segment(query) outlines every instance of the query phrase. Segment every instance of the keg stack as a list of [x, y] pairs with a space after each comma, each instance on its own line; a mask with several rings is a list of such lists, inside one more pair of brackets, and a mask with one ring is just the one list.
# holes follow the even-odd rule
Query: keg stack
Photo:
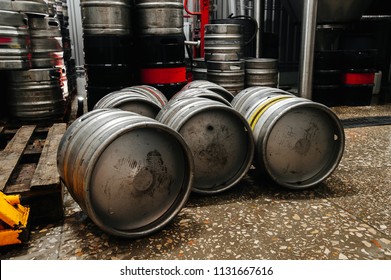
[[[60, 23], [60, 27], [61, 31], [63, 48], [64, 54], [63, 53], [64, 61], [64, 67], [65, 65], [63, 76], [64, 83], [67, 87], [70, 94], [74, 94], [76, 91], [76, 68], [75, 61], [72, 57], [72, 53], [70, 36], [69, 25], [69, 20], [68, 7], [67, 0], [61, 0], [63, 1], [55, 0], [49, 0], [48, 2], [49, 6], [53, 4], [55, 14]], [[49, 8], [49, 14], [51, 9]]]
[[245, 83], [246, 87], [263, 86], [277, 88], [278, 84], [278, 63], [277, 59], [269, 58], [246, 58], [245, 63]]
[[136, 49], [138, 60], [138, 83], [152, 86], [163, 92], [168, 99], [169, 99], [187, 83], [185, 57], [185, 48], [184, 44], [185, 38], [183, 28], [183, 7], [182, 0], [135, 0], [135, 10], [136, 42]]
[[2, 29], [5, 47], [0, 54], [0, 69], [5, 70], [8, 84], [5, 98], [9, 116], [25, 120], [46, 120], [63, 116], [66, 96], [61, 79], [61, 73], [64, 63], [61, 33], [58, 19], [49, 16], [48, 5], [44, 0], [36, 0], [32, 1], [1, 1], [0, 6], [1, 11], [0, 25], [9, 24]]
[[87, 96], [88, 110], [92, 110], [94, 106], [101, 98], [110, 93], [129, 86], [133, 85], [135, 81], [134, 71], [133, 46], [133, 39], [131, 19], [132, 7], [132, 1], [128, 0], [80, 0], [82, 18], [84, 53], [86, 77], [87, 84], [86, 88], [87, 92]]
[[239, 92], [244, 89], [245, 66], [245, 62], [243, 58], [243, 43], [242, 26], [238, 24], [207, 24], [205, 27], [205, 59], [207, 67], [207, 77], [208, 81], [215, 83], [223, 87], [233, 94], [235, 95]]

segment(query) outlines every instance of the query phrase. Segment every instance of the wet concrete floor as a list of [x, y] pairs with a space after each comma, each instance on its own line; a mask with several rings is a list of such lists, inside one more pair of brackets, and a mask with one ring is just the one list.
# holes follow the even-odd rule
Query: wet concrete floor
[[[346, 147], [342, 161], [333, 174], [321, 184], [313, 189], [297, 191], [282, 189], [258, 177], [255, 169], [250, 170], [247, 176], [234, 188], [222, 194], [213, 196], [204, 196], [192, 194], [186, 206], [174, 220], [163, 230], [151, 236], [134, 240], [119, 239], [103, 233], [82, 211], [69, 195], [65, 193], [65, 219], [56, 223], [32, 227], [30, 239], [26, 244], [0, 248], [0, 259], [78, 260], [115, 259], [141, 259], [145, 260], [168, 259], [204, 260], [213, 259], [271, 259], [275, 260], [288, 259], [356, 259], [391, 259], [391, 125], [377, 124], [368, 126], [363, 126], [346, 128]], [[361, 107], [340, 107], [333, 109], [342, 120], [354, 118], [381, 116], [391, 116], [391, 105]]]

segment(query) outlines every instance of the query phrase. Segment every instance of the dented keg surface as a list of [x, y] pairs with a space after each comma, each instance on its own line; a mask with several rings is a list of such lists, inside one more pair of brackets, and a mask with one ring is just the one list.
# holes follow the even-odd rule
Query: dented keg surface
[[207, 63], [207, 76], [208, 80], [217, 84], [223, 87], [234, 95], [235, 95], [244, 89], [245, 69], [245, 60], [233, 61], [213, 61], [209, 60]]
[[198, 81], [193, 81], [189, 83], [188, 83], [183, 87], [181, 91], [184, 90], [192, 88], [200, 88], [207, 89], [216, 93], [220, 95], [228, 101], [230, 102], [234, 99], [234, 95], [221, 86], [215, 83], [208, 81], [200, 80], [196, 80]]
[[254, 151], [254, 142], [251, 130], [247, 122], [240, 114], [230, 107], [216, 101], [204, 98], [193, 97], [189, 98], [171, 100], [156, 117], [157, 120], [167, 125], [180, 133], [190, 148], [193, 154], [195, 165], [193, 191], [198, 193], [207, 194], [213, 194], [222, 192], [232, 187], [246, 174], [250, 167], [252, 162]]
[[113, 92], [105, 96], [99, 101], [95, 104], [94, 109], [115, 108], [130, 112], [133, 112], [146, 117], [155, 118], [156, 116], [162, 108], [161, 104], [153, 99], [151, 99], [142, 94], [135, 91], [128, 90], [126, 91], [119, 91]]
[[28, 14], [41, 15], [48, 15], [48, 4], [43, 0], [3, 0], [1, 1], [0, 2], [0, 9], [2, 10], [6, 10], [20, 12]]
[[211, 60], [216, 61], [234, 61], [239, 60], [243, 58], [243, 54], [242, 29], [241, 25], [235, 24], [205, 24], [205, 44], [204, 48], [205, 52], [205, 60], [207, 61]]
[[245, 79], [246, 87], [257, 86], [262, 86], [277, 87], [278, 83], [278, 66], [277, 59], [265, 58], [250, 58], [246, 59], [245, 70], [246, 74], [245, 75]]
[[207, 70], [205, 60], [204, 58], [193, 58], [192, 63], [192, 68], [193, 80], [207, 80]]
[[32, 68], [40, 68], [59, 67], [64, 66], [62, 37], [61, 32], [60, 23], [57, 18], [47, 17], [29, 17], [29, 24], [31, 41], [32, 63]]
[[87, 35], [130, 35], [132, 31], [131, 28], [131, 10], [130, 1], [126, 0], [117, 0], [113, 1], [101, 0], [80, 0], [82, 19], [83, 33]]
[[48, 69], [42, 69], [20, 70], [9, 71], [9, 78], [10, 84], [9, 89], [9, 93], [7, 97], [7, 103], [10, 115], [18, 118], [34, 120], [47, 119], [63, 116], [65, 103], [63, 92], [61, 88], [61, 69], [50, 68]]
[[217, 101], [226, 105], [230, 107], [232, 107], [230, 102], [220, 95], [210, 90], [203, 88], [190, 88], [181, 91], [174, 95], [171, 99], [177, 99], [190, 98], [197, 97], [206, 98], [212, 100]]
[[[345, 139], [343, 127], [337, 116], [327, 107], [321, 104], [287, 94], [264, 93], [263, 95], [245, 102], [248, 106], [242, 104], [239, 110], [249, 122], [254, 134], [256, 145], [255, 160], [256, 166], [259, 171], [268, 175], [273, 181], [282, 186], [294, 189], [305, 189], [316, 185], [328, 177], [338, 165], [343, 155]], [[240, 102], [234, 101], [234, 108], [238, 108]], [[237, 99], [242, 98], [240, 93]], [[249, 98], [253, 97], [250, 93]]]
[[183, 7], [182, 0], [135, 0], [136, 7], [137, 27], [137, 33], [144, 35], [152, 35], [183, 34]]
[[189, 197], [193, 180], [194, 165], [191, 152], [181, 136], [176, 132], [164, 125], [152, 119], [132, 113], [113, 109], [99, 109], [85, 114], [70, 125], [61, 140], [57, 155], [57, 167], [62, 180], [75, 200], [99, 228], [112, 235], [129, 238], [135, 238], [149, 235], [163, 228], [179, 213]]
[[2, 40], [0, 42], [0, 70], [23, 69], [27, 69], [31, 67], [31, 61], [29, 55], [29, 33], [27, 17], [25, 14], [9, 11], [4, 11], [0, 10], [0, 36]]

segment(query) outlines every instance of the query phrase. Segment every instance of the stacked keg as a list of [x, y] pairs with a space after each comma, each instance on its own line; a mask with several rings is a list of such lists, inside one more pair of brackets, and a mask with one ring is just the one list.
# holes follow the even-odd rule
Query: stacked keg
[[245, 66], [245, 62], [243, 59], [243, 43], [242, 26], [238, 24], [207, 24], [205, 27], [205, 59], [207, 67], [207, 80], [220, 85], [235, 95], [244, 88]]
[[2, 1], [0, 8], [10, 11], [1, 11], [0, 21], [8, 21], [8, 26], [1, 29], [5, 36], [5, 48], [1, 48], [6, 58], [1, 54], [0, 68], [7, 70], [7, 77], [8, 85], [6, 95], [6, 102], [10, 116], [27, 120], [36, 120], [56, 118], [63, 116], [66, 96], [61, 79], [61, 73], [63, 65], [63, 54], [61, 33], [58, 20], [53, 17], [49, 17], [48, 4], [43, 0], [33, 1]]
[[247, 58], [245, 61], [246, 70], [245, 71], [245, 83], [246, 87], [259, 86], [274, 87], [275, 89], [278, 85], [278, 70], [277, 65], [278, 67], [277, 59], [269, 58]]
[[128, 0], [81, 0], [81, 6], [85, 64], [87, 87], [88, 109], [92, 110], [94, 106], [101, 98], [109, 93], [134, 84], [134, 76], [133, 42], [131, 22], [132, 1]]
[[207, 70], [205, 60], [204, 58], [193, 58], [191, 67], [192, 71], [192, 76], [193, 80], [207, 80]]
[[135, 13], [136, 11], [136, 40], [139, 74], [139, 83], [153, 86], [161, 91], [169, 98], [181, 89], [187, 83], [186, 71], [183, 26], [183, 7], [182, 0], [136, 0]]
[[55, 12], [56, 16], [60, 23], [60, 27], [61, 31], [63, 48], [64, 53], [63, 58], [64, 56], [64, 71], [62, 79], [65, 86], [68, 90], [70, 94], [75, 93], [76, 87], [76, 72], [75, 61], [72, 57], [71, 44], [69, 26], [69, 22], [68, 7], [67, 0], [61, 0], [63, 1], [56, 0], [56, 1], [52, 0], [48, 3], [54, 3]]

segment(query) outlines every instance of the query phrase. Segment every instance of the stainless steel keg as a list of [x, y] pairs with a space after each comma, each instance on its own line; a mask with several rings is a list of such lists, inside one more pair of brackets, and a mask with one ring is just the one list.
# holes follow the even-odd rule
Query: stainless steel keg
[[129, 90], [122, 90], [111, 93], [105, 96], [99, 101], [95, 104], [94, 109], [113, 108], [117, 108], [129, 112], [133, 112], [146, 117], [155, 118], [163, 106], [154, 98], [150, 98], [139, 92], [128, 89]]
[[226, 100], [223, 96], [212, 91], [204, 88], [187, 88], [189, 89], [182, 90], [176, 94], [171, 98], [171, 100], [176, 99], [190, 98], [197, 97], [205, 98], [220, 102], [230, 107], [232, 107], [230, 102]]
[[207, 63], [207, 78], [208, 80], [221, 86], [227, 90], [234, 95], [235, 95], [244, 89], [245, 71], [245, 60], [233, 61], [216, 61], [208, 60]]
[[278, 66], [277, 59], [265, 58], [250, 58], [246, 59], [245, 66], [245, 81], [246, 87], [259, 86], [277, 87], [278, 83]]
[[302, 98], [296, 97], [288, 93], [284, 94], [275, 89], [271, 88], [267, 90], [261, 89], [263, 93], [248, 94], [248, 92], [239, 93], [234, 99], [233, 105], [247, 120], [253, 131], [256, 144], [255, 161], [257, 170], [261, 173], [265, 174], [276, 183], [282, 186], [293, 189], [304, 189], [312, 187], [318, 184], [328, 177], [337, 167], [343, 155], [345, 139], [343, 127], [337, 116], [327, 106]]
[[113, 109], [100, 109], [89, 112], [73, 122], [62, 137], [57, 154], [58, 170], [62, 180], [75, 200], [99, 228], [112, 235], [129, 238], [135, 238], [149, 235], [164, 228], [179, 212], [185, 204], [189, 196], [193, 179], [194, 166], [191, 152], [181, 136], [170, 128], [152, 119], [132, 113]]
[[62, 37], [61, 32], [60, 23], [58, 19], [51, 17], [29, 17], [29, 23], [31, 43], [32, 63], [32, 68], [39, 68], [60, 67], [64, 67], [63, 50]]
[[193, 80], [207, 80], [207, 70], [205, 60], [204, 58], [193, 58], [192, 63], [192, 68]]
[[205, 52], [205, 60], [207, 61], [211, 60], [216, 61], [234, 61], [239, 60], [243, 58], [243, 48], [242, 29], [241, 25], [237, 24], [205, 24], [205, 44], [204, 48]]
[[18, 70], [9, 71], [9, 82], [10, 84], [6, 100], [10, 115], [17, 118], [33, 120], [50, 119], [61, 117], [64, 113], [65, 100], [61, 86], [61, 69], [53, 68], [46, 68], [42, 69]]
[[193, 81], [189, 83], [188, 83], [183, 87], [181, 91], [184, 90], [192, 88], [198, 88], [207, 89], [212, 91], [220, 95], [228, 101], [230, 102], [232, 101], [234, 97], [232, 93], [231, 93], [221, 86], [215, 83], [208, 81], [200, 80], [196, 80], [198, 81]]
[[176, 34], [183, 35], [183, 5], [182, 0], [135, 0], [136, 7], [137, 27], [137, 33], [143, 35], [171, 35]]
[[195, 178], [193, 186], [193, 191], [198, 193], [207, 194], [213, 194], [222, 192], [229, 189], [239, 182], [248, 171], [252, 162], [254, 151], [254, 142], [251, 130], [247, 122], [240, 114], [230, 107], [216, 101], [204, 98], [195, 97], [171, 100], [155, 118], [180, 133], [190, 148], [194, 157], [195, 167]]
[[83, 33], [87, 35], [130, 35], [132, 30], [131, 25], [131, 10], [130, 1], [126, 0], [80, 0], [80, 2], [82, 17]]
[[25, 14], [9, 11], [0, 10], [0, 38], [1, 36], [0, 45], [0, 70], [19, 69], [27, 69], [31, 67], [31, 61], [29, 49], [29, 45], [30, 37], [27, 22], [27, 17]]

